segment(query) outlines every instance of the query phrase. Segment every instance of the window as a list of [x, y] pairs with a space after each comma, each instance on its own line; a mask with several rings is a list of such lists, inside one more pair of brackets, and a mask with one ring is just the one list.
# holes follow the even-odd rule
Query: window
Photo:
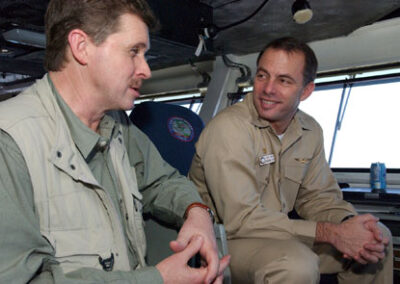
[[299, 108], [316, 119], [321, 126], [323, 130], [324, 136], [324, 143], [326, 155], [327, 160], [329, 160], [332, 139], [335, 127], [336, 119], [341, 96], [342, 90], [341, 88], [333, 88], [329, 89], [322, 90], [317, 90], [306, 100], [301, 102]]
[[179, 105], [188, 108], [199, 115], [206, 90], [206, 89], [199, 90], [195, 89], [196, 90], [191, 90], [183, 92], [171, 93], [156, 94], [148, 95], [144, 95], [139, 98], [135, 101], [135, 105], [139, 104], [146, 101], [152, 101], [161, 102]]
[[[400, 135], [397, 130], [397, 124], [400, 120], [400, 68], [394, 69], [393, 68], [379, 71], [367, 72], [360, 72], [355, 75], [343, 75], [320, 77], [316, 80], [316, 89], [311, 97], [301, 103], [300, 108], [318, 121], [323, 129], [326, 157], [332, 168], [370, 168], [371, 163], [378, 162], [384, 162], [387, 168], [400, 169], [400, 153], [397, 149], [400, 144]], [[206, 89], [163, 94], [145, 95], [138, 99], [135, 104], [150, 100], [182, 105], [199, 114]], [[247, 92], [253, 91], [251, 86], [242, 91]], [[337, 124], [339, 109], [340, 108], [339, 122], [340, 128]]]
[[[198, 89], [194, 90], [184, 91], [186, 92], [166, 93], [159, 94], [143, 95], [135, 100], [135, 105], [148, 101], [153, 101], [173, 104], [180, 105], [189, 109], [198, 114], [201, 113], [200, 112], [206, 89], [199, 90]], [[132, 110], [126, 111], [129, 117]]]
[[[344, 84], [335, 83], [318, 86], [310, 98], [300, 104], [300, 108], [315, 118], [321, 125], [324, 131], [325, 149], [327, 158], [330, 162], [331, 167], [348, 168], [369, 168], [372, 162], [384, 162], [387, 168], [400, 168], [400, 152], [398, 148], [400, 144], [400, 134], [397, 129], [397, 124], [400, 120], [400, 74], [387, 75], [388, 71], [365, 73], [360, 76], [350, 80], [352, 87], [348, 84], [347, 90], [343, 91]], [[341, 113], [339, 121], [340, 127], [335, 131], [340, 103], [344, 93]], [[395, 68], [394, 73], [400, 70]]]

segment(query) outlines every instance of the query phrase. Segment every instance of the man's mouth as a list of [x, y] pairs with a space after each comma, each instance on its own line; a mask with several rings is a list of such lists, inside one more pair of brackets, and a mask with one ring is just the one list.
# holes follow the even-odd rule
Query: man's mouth
[[135, 99], [139, 97], [140, 95], [139, 88], [136, 86], [129, 86], [129, 89], [133, 90], [134, 95]]
[[273, 101], [262, 99], [261, 98], [261, 103], [264, 105], [269, 105], [267, 106], [273, 105], [278, 103]]

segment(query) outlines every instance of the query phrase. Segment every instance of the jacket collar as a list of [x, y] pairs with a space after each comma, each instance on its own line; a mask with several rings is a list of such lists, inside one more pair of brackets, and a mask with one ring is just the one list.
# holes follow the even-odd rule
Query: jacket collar
[[79, 151], [76, 147], [65, 119], [56, 100], [49, 82], [48, 74], [46, 74], [42, 80], [38, 80], [34, 86], [35, 92], [39, 97], [43, 105], [45, 110], [55, 125], [55, 135], [54, 144], [52, 145], [49, 159], [55, 166], [69, 175], [75, 180], [79, 180], [85, 183], [91, 184], [101, 188], [97, 181], [94, 177]]
[[[267, 120], [260, 118], [256, 109], [254, 105], [253, 98], [253, 93], [248, 93], [244, 99], [244, 103], [245, 103], [249, 111], [251, 118], [251, 123], [255, 126], [259, 128], [272, 128], [271, 124]], [[295, 131], [296, 132], [301, 133], [302, 130], [310, 130], [311, 128], [311, 124], [305, 119], [304, 114], [301, 110], [297, 110], [297, 111], [294, 117], [288, 127], [287, 131], [290, 129]]]

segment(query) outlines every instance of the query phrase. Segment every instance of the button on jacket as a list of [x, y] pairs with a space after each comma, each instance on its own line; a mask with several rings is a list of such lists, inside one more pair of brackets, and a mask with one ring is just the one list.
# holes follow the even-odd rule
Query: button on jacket
[[[327, 221], [338, 223], [347, 215], [356, 214], [353, 206], [342, 200], [342, 194], [325, 158], [321, 128], [313, 118], [298, 110], [281, 140], [277, 136], [268, 121], [259, 118], [253, 103], [252, 94], [248, 94], [244, 100], [222, 111], [204, 129], [196, 145], [196, 152], [189, 174], [190, 179], [196, 184], [201, 196], [214, 211], [219, 219], [225, 226], [228, 239], [249, 238], [298, 238], [311, 247], [314, 241], [317, 221]], [[294, 207], [303, 220], [290, 220], [287, 215]]]

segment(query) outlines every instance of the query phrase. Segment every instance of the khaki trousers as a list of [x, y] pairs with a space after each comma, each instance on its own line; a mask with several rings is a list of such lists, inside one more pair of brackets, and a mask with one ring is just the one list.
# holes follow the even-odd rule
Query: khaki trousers
[[[342, 258], [340, 253], [330, 245], [317, 245], [311, 248], [302, 243], [296, 239], [288, 239], [284, 240], [272, 239], [239, 239], [228, 241], [229, 252], [232, 256], [230, 266], [233, 284], [244, 284], [249, 283], [262, 284], [266, 283], [271, 284], [302, 283], [306, 284], [319, 283], [320, 273], [338, 273], [338, 279], [339, 283], [354, 283], [393, 284], [393, 250], [392, 243], [387, 247], [386, 258], [382, 261], [376, 264], [361, 265], [356, 263], [352, 263]], [[382, 225], [382, 229], [385, 235], [391, 237], [390, 231], [386, 227]]]

